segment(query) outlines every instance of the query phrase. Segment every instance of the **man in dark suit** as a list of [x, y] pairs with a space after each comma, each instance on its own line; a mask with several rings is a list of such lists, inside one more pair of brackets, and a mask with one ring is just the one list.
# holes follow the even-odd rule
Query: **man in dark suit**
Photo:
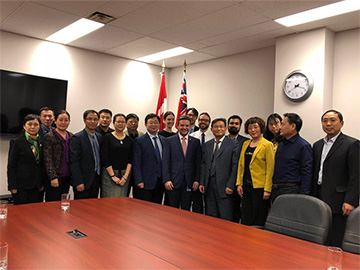
[[[250, 139], [239, 134], [242, 122], [242, 118], [238, 115], [233, 115], [228, 118], [228, 129], [229, 135], [227, 136], [231, 139], [238, 141], [239, 145], [239, 153], [241, 153], [242, 147], [244, 142]], [[238, 192], [234, 192], [231, 196], [231, 200], [233, 209], [233, 221], [237, 223], [239, 223], [241, 216], [241, 210], [240, 206], [241, 202], [241, 198]]]
[[85, 124], [85, 128], [81, 131], [75, 134], [70, 140], [70, 167], [72, 176], [71, 179], [71, 184], [73, 187], [75, 199], [98, 198], [101, 171], [100, 148], [102, 140], [101, 134], [95, 131], [98, 124], [99, 118], [99, 114], [94, 110], [86, 110], [83, 115], [83, 120]]
[[192, 191], [196, 191], [198, 189], [200, 178], [200, 166], [198, 166], [201, 162], [201, 148], [199, 139], [189, 136], [190, 122], [190, 118], [186, 116], [181, 116], [178, 120], [178, 135], [167, 138], [167, 144], [164, 149], [163, 162], [163, 180], [169, 199], [169, 206], [179, 208], [190, 211]]
[[328, 135], [316, 142], [313, 147], [314, 159], [314, 175], [312, 185], [312, 195], [321, 199], [329, 205], [332, 210], [333, 217], [332, 224], [327, 243], [329, 245], [341, 247], [343, 239], [347, 217], [359, 204], [359, 152], [360, 154], [359, 140], [348, 136], [342, 133], [341, 129], [344, 123], [342, 114], [335, 110], [329, 110], [323, 114], [321, 118], [323, 131]]
[[212, 121], [211, 128], [215, 138], [205, 144], [201, 168], [200, 191], [205, 194], [206, 210], [206, 214], [210, 216], [219, 217], [226, 220], [233, 221], [233, 214], [230, 196], [234, 193], [235, 187], [239, 157], [239, 147], [237, 142], [225, 136], [226, 130], [226, 119], [218, 118]]
[[147, 131], [144, 135], [135, 139], [133, 150], [133, 162], [134, 186], [135, 191], [134, 198], [140, 199], [161, 204], [162, 202], [164, 191], [164, 186], [162, 182], [162, 155], [166, 142], [165, 138], [158, 134], [158, 130], [160, 125], [160, 117], [157, 115], [152, 113], [145, 116], [145, 124]]
[[190, 122], [190, 127], [189, 134], [193, 133], [194, 132], [199, 130], [199, 127], [195, 125], [197, 119], [199, 114], [197, 110], [194, 108], [188, 108], [186, 112], [186, 117], [187, 115], [190, 119], [191, 123]]

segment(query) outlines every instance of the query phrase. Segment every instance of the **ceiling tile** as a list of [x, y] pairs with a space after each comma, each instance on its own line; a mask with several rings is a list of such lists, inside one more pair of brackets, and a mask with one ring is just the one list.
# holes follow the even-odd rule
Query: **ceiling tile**
[[249, 8], [254, 11], [258, 12], [269, 18], [274, 19], [290, 15], [325, 5], [340, 1], [342, 0], [278, 0], [265, 0], [261, 1], [257, 0], [252, 0], [246, 1], [240, 4]]
[[205, 4], [205, 3], [198, 1], [157, 1], [143, 7], [135, 11], [112, 22], [111, 24], [118, 27], [147, 35], [156, 32], [160, 31], [179, 24], [213, 12], [222, 9], [238, 3], [234, 2], [228, 1], [210, 1]]
[[0, 1], [0, 18], [1, 22], [5, 21], [8, 17], [10, 15], [24, 2], [22, 1]]
[[134, 59], [151, 54], [176, 47], [175, 45], [171, 44], [158, 40], [147, 37], [139, 39], [106, 51], [107, 53], [127, 58]]
[[[191, 53], [174, 57], [167, 59], [164, 60], [167, 68], [172, 68], [176, 67], [181, 66], [183, 65], [185, 58], [187, 63], [187, 64], [191, 64], [204, 61], [210, 60], [216, 58], [216, 56], [214, 56], [198, 52], [193, 52]], [[163, 59], [152, 63], [161, 67]]]
[[70, 24], [79, 19], [79, 17], [64, 12], [58, 11], [32, 2], [28, 2], [23, 5], [13, 14], [6, 21], [1, 27], [4, 30], [11, 32], [25, 35], [37, 38], [43, 39], [54, 33], [64, 27]]
[[105, 51], [118, 46], [143, 37], [141, 35], [108, 25], [107, 25], [81, 38], [69, 43], [69, 45], [77, 47], [84, 48], [91, 50], [100, 51]]
[[104, 5], [110, 1], [84, 1], [86, 0], [78, 1], [61, 1], [57, 0], [55, 1], [33, 1], [39, 4], [53, 8], [57, 10], [66, 12], [75, 15], [82, 17], [85, 17], [91, 14], [92, 12], [97, 11], [98, 8]]
[[98, 9], [99, 12], [107, 14], [112, 16], [116, 18], [119, 18], [142, 7], [147, 5], [153, 1], [126, 1], [120, 0], [122, 1], [115, 0], [99, 8]]
[[168, 42], [176, 44], [185, 44], [203, 40], [215, 36], [263, 22], [267, 21], [268, 19], [258, 13], [254, 12], [243, 6], [237, 5], [218, 11], [206, 16], [201, 17], [197, 19], [162, 31], [149, 36]]

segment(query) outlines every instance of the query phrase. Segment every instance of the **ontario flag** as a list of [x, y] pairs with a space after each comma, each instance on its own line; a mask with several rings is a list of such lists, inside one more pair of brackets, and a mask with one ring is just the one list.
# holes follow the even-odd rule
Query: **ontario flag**
[[165, 79], [165, 75], [162, 71], [161, 80], [161, 84], [160, 88], [158, 101], [157, 106], [156, 113], [160, 118], [160, 126], [159, 130], [163, 130], [165, 128], [165, 124], [163, 118], [165, 111], [166, 113], [167, 107], [167, 99], [166, 92]]
[[187, 110], [187, 94], [186, 87], [185, 70], [183, 74], [183, 79], [181, 91], [180, 97], [178, 105], [177, 115], [175, 125], [176, 128], [178, 128], [177, 122], [178, 122], [179, 117], [185, 114]]

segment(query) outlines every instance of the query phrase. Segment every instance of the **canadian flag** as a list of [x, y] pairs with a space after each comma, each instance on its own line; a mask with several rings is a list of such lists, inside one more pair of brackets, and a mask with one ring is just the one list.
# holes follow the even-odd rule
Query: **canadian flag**
[[164, 72], [162, 72], [161, 79], [161, 84], [160, 88], [158, 101], [157, 106], [156, 113], [160, 118], [160, 126], [159, 130], [163, 130], [165, 128], [165, 124], [163, 118], [165, 111], [166, 113], [167, 107], [167, 100], [166, 91], [165, 80], [165, 76]]

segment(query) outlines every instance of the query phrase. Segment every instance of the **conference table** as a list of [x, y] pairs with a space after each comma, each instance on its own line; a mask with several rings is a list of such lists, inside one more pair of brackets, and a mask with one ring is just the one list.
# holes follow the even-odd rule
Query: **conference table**
[[[72, 200], [69, 211], [65, 212], [60, 209], [60, 202], [54, 202], [9, 206], [7, 219], [1, 221], [1, 240], [9, 243], [8, 269], [102, 269], [106, 268], [117, 269], [326, 269], [327, 255], [327, 247], [283, 235], [182, 210], [130, 198], [103, 198], [101, 199]], [[360, 255], [343, 252], [343, 269], [360, 269]], [[87, 235], [87, 237], [76, 239], [66, 233], [76, 229]]]

